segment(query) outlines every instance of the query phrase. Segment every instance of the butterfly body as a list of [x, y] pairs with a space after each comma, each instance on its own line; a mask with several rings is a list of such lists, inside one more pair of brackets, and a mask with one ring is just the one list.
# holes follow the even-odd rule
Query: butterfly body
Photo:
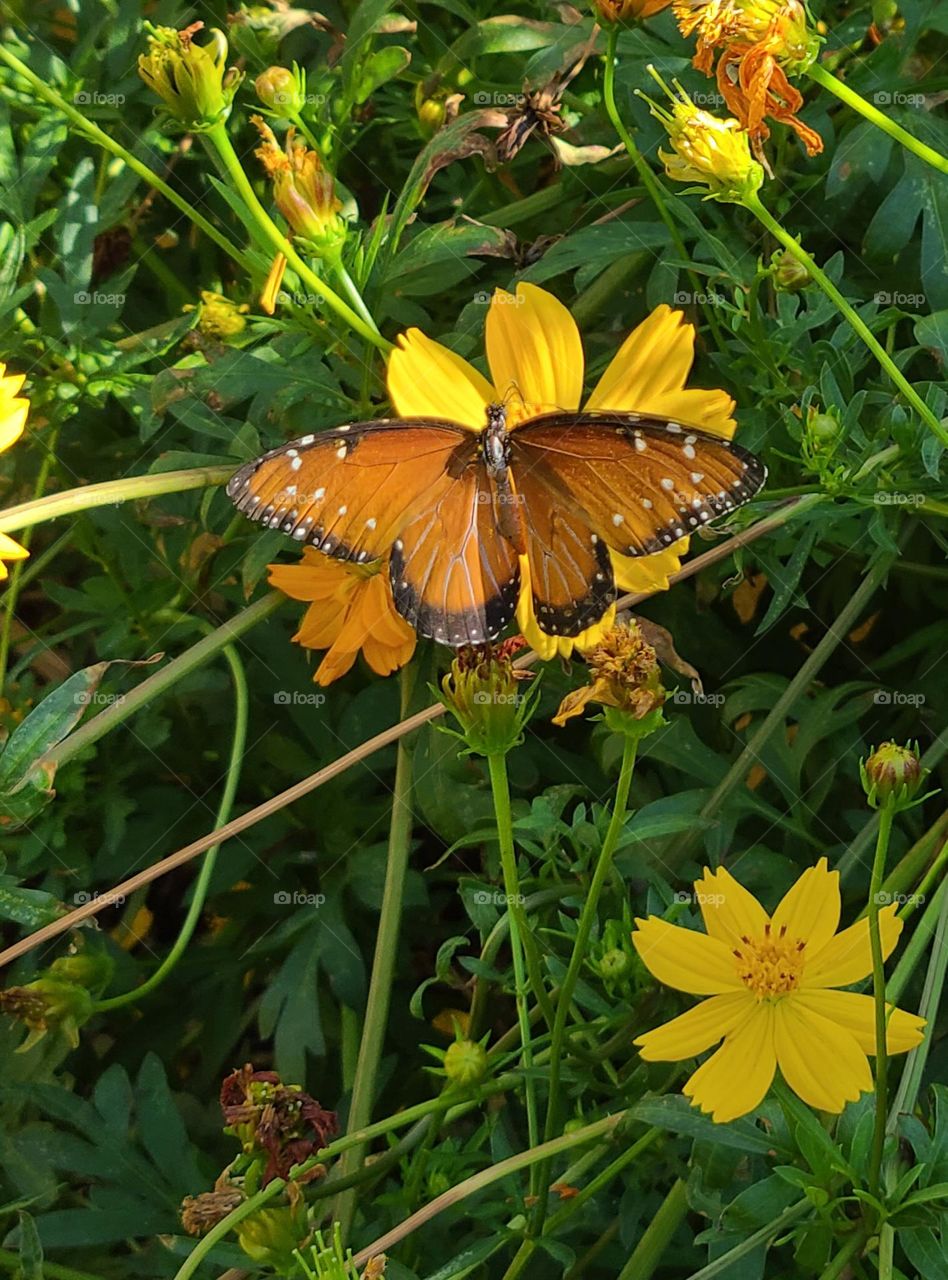
[[684, 425], [639, 414], [589, 411], [545, 413], [509, 428], [506, 407], [497, 403], [486, 408], [484, 428], [477, 432], [447, 420], [422, 418], [356, 423], [294, 441], [241, 468], [228, 484], [228, 494], [245, 515], [341, 560], [363, 563], [387, 558], [396, 610], [421, 634], [450, 645], [479, 644], [498, 636], [515, 615], [521, 585], [521, 556], [528, 558], [535, 615], [547, 633], [575, 636], [600, 619], [616, 595], [610, 549], [629, 556], [653, 555], [753, 497], [767, 477], [761, 462], [739, 446]]

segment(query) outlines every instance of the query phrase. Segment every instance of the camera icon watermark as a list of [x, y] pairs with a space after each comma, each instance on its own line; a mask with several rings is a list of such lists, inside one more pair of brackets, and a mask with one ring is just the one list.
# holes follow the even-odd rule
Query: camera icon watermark
[[478, 905], [491, 905], [499, 907], [508, 907], [512, 905], [524, 906], [526, 899], [523, 894], [508, 894], [503, 892], [490, 890], [476, 890], [472, 896], [473, 902]]
[[521, 92], [497, 92], [477, 91], [472, 96], [473, 104], [479, 106], [492, 106], [504, 108], [514, 107], [522, 105], [525, 100], [525, 94]]
[[286, 906], [306, 906], [318, 908], [325, 904], [327, 897], [323, 894], [315, 894], [297, 890], [295, 891], [278, 891], [273, 894], [273, 901], [275, 905]]
[[517, 706], [523, 700], [520, 694], [513, 692], [479, 690], [474, 692], [472, 700], [475, 705]]
[[715, 291], [701, 292], [678, 290], [673, 294], [673, 304], [678, 305], [712, 305], [716, 306], [723, 305], [726, 301], [725, 296]]
[[323, 707], [327, 699], [324, 693], [312, 691], [286, 690], [277, 690], [273, 695], [273, 702], [277, 705]]
[[106, 707], [123, 703], [125, 699], [125, 694], [111, 694], [96, 690], [85, 690], [75, 693], [74, 698], [74, 703], [79, 706], [99, 706]]
[[497, 305], [520, 306], [527, 300], [525, 296], [498, 291], [494, 293], [482, 289], [473, 295], [472, 302], [477, 305]]
[[706, 905], [718, 907], [725, 904], [725, 895], [705, 893], [697, 890], [677, 890], [673, 896], [674, 905], [692, 905], [699, 906]]
[[921, 906], [925, 904], [926, 898], [925, 894], [913, 893], [889, 892], [881, 889], [872, 897], [875, 905], [884, 906], [895, 904], [901, 906], [909, 905], [916, 906]]

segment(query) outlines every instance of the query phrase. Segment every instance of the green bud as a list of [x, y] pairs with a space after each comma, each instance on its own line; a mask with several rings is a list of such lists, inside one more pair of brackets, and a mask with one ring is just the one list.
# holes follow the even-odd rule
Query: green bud
[[299, 1222], [291, 1209], [284, 1207], [260, 1209], [243, 1220], [235, 1229], [238, 1243], [245, 1254], [255, 1262], [286, 1271], [294, 1265], [293, 1253], [300, 1245], [305, 1225]]
[[198, 22], [180, 31], [165, 27], [149, 27], [148, 53], [140, 55], [138, 62], [139, 73], [145, 84], [161, 98], [170, 116], [190, 131], [206, 130], [227, 119], [242, 74], [234, 68], [227, 69], [228, 43], [222, 31], [212, 28], [207, 45], [196, 45], [193, 37], [205, 24]]
[[467, 752], [485, 755], [506, 754], [522, 741], [524, 728], [535, 708], [538, 692], [537, 680], [530, 686], [517, 679], [509, 656], [486, 649], [461, 649], [441, 683], [441, 700], [460, 725], [462, 732], [453, 734], [466, 742]]
[[272, 66], [258, 76], [255, 82], [255, 90], [261, 102], [281, 118], [293, 118], [299, 114], [306, 101], [304, 80], [295, 63], [292, 71], [284, 67]]
[[891, 807], [897, 810], [911, 807], [929, 772], [922, 767], [917, 743], [901, 746], [892, 742], [887, 742], [872, 751], [868, 759], [860, 764], [862, 782], [870, 805], [874, 808]]
[[457, 1085], [468, 1085], [476, 1083], [484, 1077], [487, 1067], [487, 1052], [481, 1043], [464, 1039], [451, 1044], [444, 1055], [444, 1069], [448, 1079]]
[[791, 293], [799, 292], [811, 283], [811, 276], [806, 266], [785, 249], [774, 253], [772, 260], [773, 281], [776, 288], [781, 291]]

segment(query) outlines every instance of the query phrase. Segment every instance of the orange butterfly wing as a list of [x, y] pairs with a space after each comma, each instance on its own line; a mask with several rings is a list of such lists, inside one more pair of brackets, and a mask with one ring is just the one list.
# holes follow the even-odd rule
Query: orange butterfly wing
[[613, 571], [606, 544], [592, 529], [587, 515], [569, 494], [560, 491], [556, 476], [540, 456], [530, 465], [514, 469], [514, 482], [521, 507], [526, 537], [534, 611], [541, 629], [550, 634], [574, 636], [600, 620], [615, 598]]
[[241, 512], [266, 527], [280, 530], [303, 544], [312, 545], [337, 559], [364, 562], [385, 558], [411, 512], [449, 474], [463, 468], [478, 449], [476, 435], [447, 421], [421, 419], [396, 422], [359, 423], [304, 437], [273, 450], [240, 469], [227, 484], [227, 493]]
[[580, 412], [547, 414], [524, 423], [511, 433], [514, 482], [522, 493], [525, 477], [535, 471], [566, 507], [586, 514], [589, 530], [614, 549], [626, 555], [636, 556], [657, 553], [716, 517], [733, 510], [753, 498], [766, 481], [766, 468], [758, 458], [738, 445], [681, 424], [634, 414]]

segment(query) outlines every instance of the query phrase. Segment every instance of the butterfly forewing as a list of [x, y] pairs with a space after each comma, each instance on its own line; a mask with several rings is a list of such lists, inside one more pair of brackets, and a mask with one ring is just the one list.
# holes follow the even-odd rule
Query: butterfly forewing
[[474, 461], [456, 478], [446, 474], [433, 486], [422, 508], [408, 521], [393, 544], [390, 565], [393, 596], [399, 613], [421, 634], [452, 646], [480, 644], [499, 635], [515, 614], [520, 582], [519, 559], [514, 546], [498, 532], [503, 514], [499, 507], [502, 500], [479, 461]]
[[477, 439], [471, 432], [445, 421], [420, 419], [391, 423], [357, 423], [290, 442], [242, 468], [231, 478], [226, 491], [240, 511], [268, 528], [281, 530], [302, 544], [311, 544], [337, 559], [365, 562], [385, 557], [412, 511], [448, 473], [453, 473], [476, 453]]
[[541, 629], [551, 634], [574, 636], [600, 620], [614, 599], [615, 591], [612, 568], [607, 545], [592, 529], [587, 515], [558, 485], [555, 477], [542, 459], [534, 459], [533, 464], [516, 469], [515, 482], [525, 528], [534, 611]]
[[528, 421], [511, 433], [515, 483], [522, 489], [522, 476], [538, 468], [551, 488], [559, 492], [560, 500], [583, 509], [592, 531], [617, 551], [633, 556], [657, 553], [716, 517], [729, 512], [754, 497], [766, 479], [766, 468], [754, 455], [728, 441], [687, 426], [641, 415], [598, 413], [553, 413]]

